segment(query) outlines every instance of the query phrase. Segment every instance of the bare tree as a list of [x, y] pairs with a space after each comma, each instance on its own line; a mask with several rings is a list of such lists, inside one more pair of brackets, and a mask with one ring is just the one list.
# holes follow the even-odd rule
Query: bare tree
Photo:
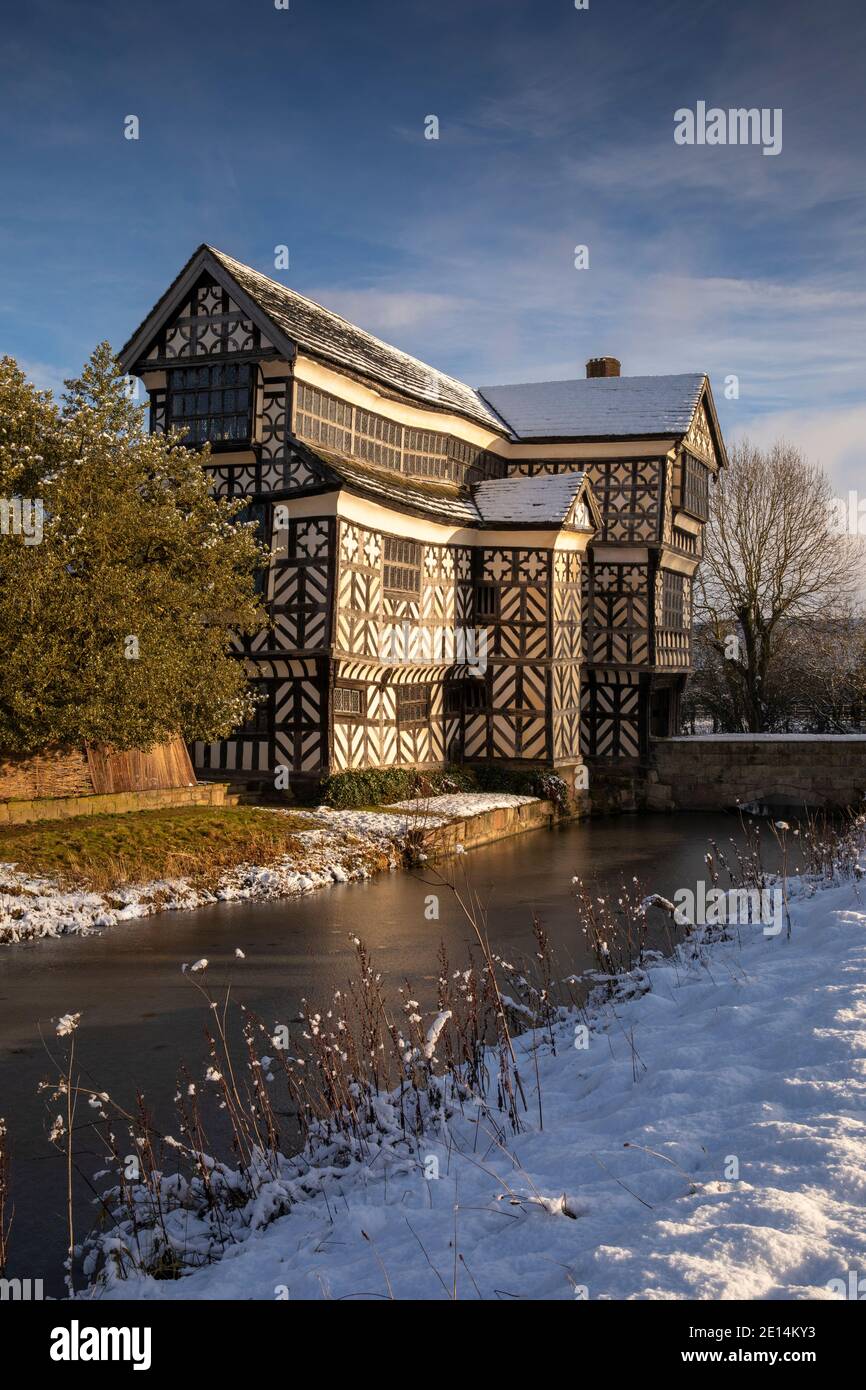
[[746, 441], [736, 446], [711, 495], [705, 554], [696, 582], [696, 619], [709, 654], [714, 656], [726, 701], [747, 732], [763, 732], [774, 725], [774, 686], [778, 686], [794, 628], [803, 623], [823, 623], [837, 616], [849, 615], [863, 577], [864, 552], [859, 539], [841, 534], [833, 507], [833, 488], [824, 472], [792, 445], [780, 441], [765, 452]]
[[785, 649], [785, 668], [781, 675], [795, 710], [806, 719], [809, 730], [817, 732], [844, 733], [859, 730], [866, 708], [866, 621], [852, 609], [834, 614], [823, 621], [799, 622], [791, 625]]

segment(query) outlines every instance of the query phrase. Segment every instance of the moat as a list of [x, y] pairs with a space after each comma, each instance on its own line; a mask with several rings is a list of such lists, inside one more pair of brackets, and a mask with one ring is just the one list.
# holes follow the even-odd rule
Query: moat
[[[45, 1292], [61, 1296], [65, 1201], [63, 1161], [46, 1141], [48, 1108], [36, 1088], [52, 1071], [46, 1051], [57, 1043], [51, 1019], [73, 1010], [83, 1015], [76, 1039], [76, 1061], [86, 1082], [109, 1091], [122, 1105], [134, 1104], [136, 1087], [168, 1127], [179, 1062], [198, 1075], [204, 1056], [203, 1030], [208, 1011], [180, 967], [206, 956], [212, 988], [231, 980], [233, 994], [270, 1024], [294, 1020], [303, 1001], [326, 1006], [334, 989], [344, 987], [356, 964], [350, 936], [362, 935], [392, 997], [407, 978], [424, 1009], [434, 1003], [439, 943], [444, 941], [453, 969], [464, 964], [472, 931], [448, 891], [437, 886], [435, 868], [420, 874], [398, 872], [285, 901], [225, 904], [135, 921], [89, 937], [37, 941], [0, 949], [0, 1113], [9, 1122], [15, 1214], [9, 1275], [44, 1279]], [[494, 948], [511, 956], [532, 951], [532, 914], [536, 912], [550, 936], [561, 975], [586, 970], [591, 964], [574, 912], [572, 877], [578, 876], [609, 892], [635, 877], [646, 890], [667, 895], [704, 877], [708, 840], [742, 839], [736, 816], [680, 813], [667, 816], [618, 816], [532, 832], [473, 851], [455, 863], [488, 906], [489, 933]], [[77, 1159], [87, 1177], [101, 1166], [99, 1147], [82, 1122]], [[81, 1184], [77, 1220], [80, 1235], [91, 1217], [90, 1195]], [[425, 917], [426, 898], [439, 892], [440, 920]], [[239, 946], [247, 959], [234, 959]]]

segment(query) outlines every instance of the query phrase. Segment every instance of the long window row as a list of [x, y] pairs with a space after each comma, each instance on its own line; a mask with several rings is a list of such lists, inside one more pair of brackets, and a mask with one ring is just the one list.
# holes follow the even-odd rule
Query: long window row
[[382, 467], [408, 474], [463, 481], [469, 469], [473, 470], [473, 478], [501, 476], [506, 472], [504, 460], [485, 450], [444, 433], [402, 425], [374, 412], [355, 406], [305, 383], [298, 383], [294, 427], [297, 435], [310, 442]]
[[[431, 715], [432, 686], [423, 684], [408, 684], [396, 687], [396, 723], [401, 727], [428, 723]], [[444, 711], [448, 717], [485, 711], [488, 706], [486, 683], [476, 680], [448, 683], [445, 688]], [[336, 685], [333, 694], [333, 708], [336, 715], [364, 718], [367, 713], [366, 691], [360, 687], [345, 685]]]

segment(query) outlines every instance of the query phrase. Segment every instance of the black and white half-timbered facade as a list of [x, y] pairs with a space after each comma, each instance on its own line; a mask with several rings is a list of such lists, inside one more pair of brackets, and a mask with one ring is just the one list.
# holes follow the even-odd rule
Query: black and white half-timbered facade
[[178, 428], [191, 446], [210, 442], [214, 492], [245, 499], [244, 516], [257, 519], [272, 555], [264, 586], [272, 623], [238, 652], [262, 698], [254, 720], [227, 740], [194, 747], [197, 774], [246, 782], [306, 782], [353, 768], [494, 761], [554, 768], [567, 778], [583, 761], [641, 762], [651, 735], [676, 731], [680, 696], [689, 670], [693, 576], [699, 564], [709, 485], [726, 457], [707, 377], [702, 374], [622, 378], [615, 358], [596, 358], [578, 380], [472, 388], [381, 342], [330, 311], [211, 247], [201, 246], [122, 351], [123, 370], [142, 379], [150, 396], [152, 429]]

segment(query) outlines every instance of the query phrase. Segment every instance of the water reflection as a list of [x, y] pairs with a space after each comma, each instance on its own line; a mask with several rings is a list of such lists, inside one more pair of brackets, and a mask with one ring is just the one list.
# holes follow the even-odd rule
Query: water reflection
[[[457, 905], [431, 872], [415, 875], [396, 873], [362, 884], [337, 886], [302, 899], [260, 904], [227, 904], [134, 922], [90, 938], [28, 943], [0, 948], [0, 1114], [8, 1119], [12, 1147], [15, 1214], [10, 1275], [44, 1279], [50, 1292], [62, 1291], [57, 1274], [63, 1255], [64, 1165], [46, 1143], [45, 1102], [36, 1093], [38, 1082], [51, 1071], [42, 1036], [52, 1050], [56, 1041], [50, 1019], [72, 1010], [83, 1013], [76, 1046], [82, 1075], [128, 1106], [139, 1086], [160, 1120], [171, 1125], [171, 1103], [179, 1060], [198, 1073], [204, 1054], [202, 1001], [181, 973], [181, 964], [207, 956], [212, 981], [233, 980], [233, 992], [270, 1025], [295, 1018], [304, 999], [326, 1005], [335, 989], [344, 987], [355, 962], [349, 936], [356, 933], [365, 939], [390, 991], [409, 977], [416, 997], [427, 1007], [433, 1002], [440, 940], [455, 967], [463, 963], [473, 932]], [[600, 892], [617, 890], [624, 878], [637, 877], [647, 890], [667, 895], [702, 878], [708, 839], [741, 838], [736, 817], [679, 813], [671, 816], [609, 818], [526, 835], [472, 852], [457, 863], [487, 908], [490, 940], [496, 950], [511, 957], [532, 950], [531, 921], [535, 912], [549, 933], [562, 974], [582, 971], [591, 964], [575, 918], [571, 880], [575, 875], [597, 882]], [[83, 1137], [78, 1155], [82, 1170], [89, 1175], [102, 1157], [93, 1138]], [[430, 894], [439, 894], [439, 920], [430, 920]], [[239, 945], [247, 956], [241, 963], [233, 955]]]

